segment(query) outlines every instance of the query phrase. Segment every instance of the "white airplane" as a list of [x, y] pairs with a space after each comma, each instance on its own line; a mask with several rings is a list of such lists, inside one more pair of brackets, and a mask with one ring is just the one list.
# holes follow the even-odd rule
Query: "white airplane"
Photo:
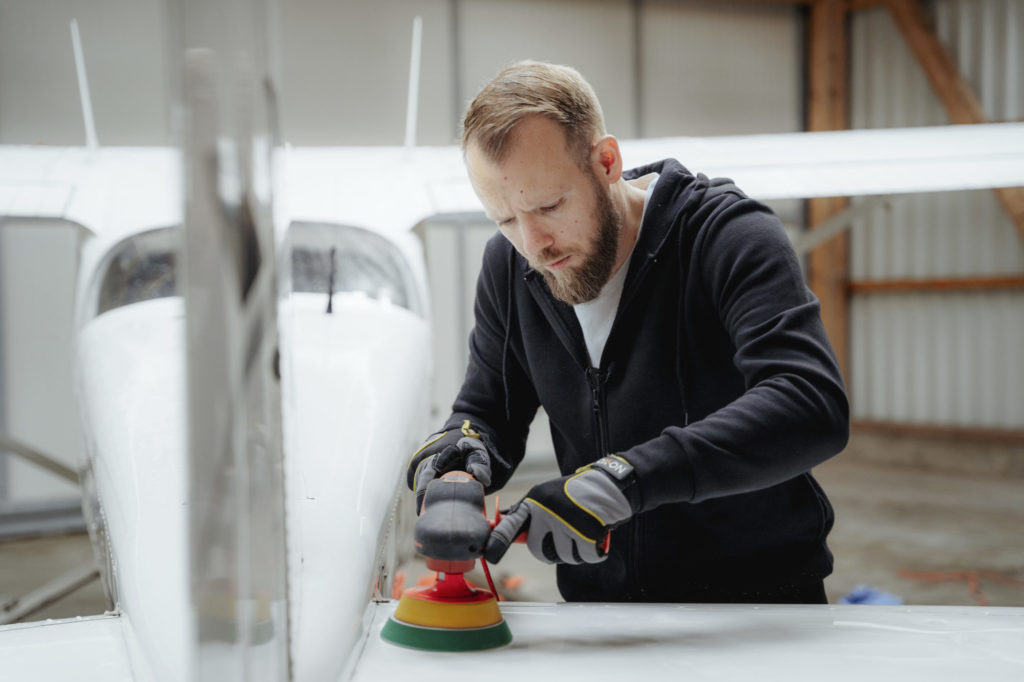
[[[0, 147], [0, 217], [56, 219], [76, 224], [83, 232], [76, 310], [77, 385], [89, 454], [82, 468], [85, 505], [112, 609], [100, 616], [0, 626], [0, 679], [151, 680], [221, 679], [382, 680], [577, 678], [860, 680], [881, 674], [896, 679], [1018, 679], [1024, 665], [1024, 608], [504, 603], [502, 610], [515, 638], [510, 646], [490, 651], [454, 654], [399, 648], [378, 637], [396, 602], [388, 600], [396, 557], [413, 549], [402, 527], [412, 521], [403, 469], [417, 442], [428, 432], [429, 300], [422, 248], [412, 229], [434, 215], [481, 214], [456, 148], [295, 148], [282, 159], [285, 191], [270, 252], [292, 267], [290, 285], [278, 298], [256, 272], [251, 282], [277, 317], [280, 344], [281, 403], [275, 416], [283, 429], [284, 491], [274, 482], [253, 482], [217, 516], [218, 479], [197, 479], [187, 423], [196, 418], [196, 368], [186, 348], [191, 334], [185, 300], [197, 301], [192, 264], [182, 272], [181, 254], [197, 255], [180, 228], [194, 207], [181, 191], [182, 153], [176, 149], [6, 147]], [[711, 138], [676, 138], [622, 142], [627, 166], [673, 156], [695, 171], [731, 178], [758, 199], [880, 195], [1024, 185], [1024, 124], [989, 125]], [[286, 539], [287, 581], [280, 594], [245, 590], [233, 580], [276, 568], [278, 542]], [[261, 346], [244, 352], [262, 362], [275, 349]], [[214, 509], [197, 528], [190, 507]], [[246, 264], [222, 262], [226, 280]], [[230, 460], [212, 476], [237, 476]], [[805, 251], [816, 237], [813, 231], [796, 244]], [[226, 331], [245, 340], [249, 327]], [[242, 315], [233, 322], [269, 325]], [[273, 530], [282, 510], [287, 528]], [[840, 230], [853, 212], [828, 229]], [[252, 538], [243, 534], [254, 518]]]
[[[925, 659], [933, 679], [953, 679], [968, 668], [994, 680], [1024, 665], [1018, 644], [1024, 631], [1024, 609], [686, 606], [507, 604], [502, 608], [516, 638], [506, 650], [458, 655], [398, 649], [375, 636], [394, 605], [386, 599], [395, 554], [410, 551], [408, 536], [388, 530], [411, 513], [396, 509], [396, 500], [409, 501], [399, 482], [410, 451], [427, 431], [428, 297], [421, 245], [410, 230], [430, 216], [480, 212], [455, 148], [299, 148], [287, 151], [287, 231], [277, 236], [283, 254], [291, 249], [292, 289], [278, 307], [282, 341], [289, 591], [292, 667], [297, 680], [469, 677], [482, 673], [509, 680], [536, 670], [603, 677], [629, 675], [642, 654], [646, 675], [731, 676], [777, 667], [799, 680], [827, 669], [831, 679], [854, 679], [878, 672], [871, 647], [884, 647], [887, 671], [915, 672]], [[90, 451], [85, 477], [92, 487], [87, 503], [114, 609], [106, 615], [55, 622], [13, 624], [0, 628], [0, 659], [13, 679], [187, 679], [190, 613], [185, 423], [184, 313], [177, 256], [181, 211], [179, 153], [174, 149], [1, 147], [0, 152], [0, 216], [67, 220], [84, 228], [77, 305], [77, 379]], [[1024, 124], [987, 125], [720, 138], [625, 141], [622, 150], [630, 166], [671, 155], [702, 172], [732, 177], [754, 197], [765, 199], [895, 194], [1024, 184]], [[331, 263], [338, 264], [331, 314], [326, 314]], [[386, 189], [376, 179], [391, 177]]]

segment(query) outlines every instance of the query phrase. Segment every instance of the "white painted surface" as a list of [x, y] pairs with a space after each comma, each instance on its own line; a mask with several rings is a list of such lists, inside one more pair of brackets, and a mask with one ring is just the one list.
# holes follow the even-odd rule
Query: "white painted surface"
[[86, 432], [87, 449], [110, 546], [116, 606], [124, 612], [124, 632], [135, 671], [147, 671], [157, 679], [186, 679], [189, 670], [192, 634], [189, 584], [187, 459], [185, 450], [184, 311], [181, 297], [144, 301], [110, 310], [88, 323], [78, 335], [77, 386]]
[[[405, 309], [355, 294], [335, 294], [334, 315], [323, 314], [324, 295], [296, 294], [281, 310], [283, 354], [292, 354], [285, 360], [284, 411], [293, 658], [296, 680], [322, 680], [337, 675], [357, 637], [359, 619], [374, 586], [377, 554], [386, 543], [387, 522], [405, 460], [426, 430], [425, 416], [430, 343], [426, 321]], [[119, 606], [124, 612], [124, 632], [134, 669], [162, 680], [185, 679], [192, 638], [187, 545], [189, 495], [185, 467], [183, 312], [181, 298], [162, 298], [111, 309], [86, 325], [80, 335], [80, 381], [93, 469], [110, 539]]]
[[[1024, 124], [1020, 123], [742, 136], [680, 137], [622, 141], [624, 161], [630, 167], [674, 156], [694, 172], [733, 178], [751, 197], [773, 199], [949, 191], [1024, 184]], [[326, 220], [365, 227], [393, 235], [403, 233], [418, 222], [436, 214], [480, 212], [480, 206], [469, 184], [458, 147], [313, 147], [289, 149], [284, 170], [286, 211], [292, 220]], [[147, 227], [163, 227], [181, 222], [180, 154], [170, 148], [104, 148], [90, 158], [72, 148], [61, 151], [7, 146], [0, 147], [0, 204], [4, 215], [19, 217], [62, 217], [101, 233], [104, 242]], [[36, 202], [40, 184], [72, 189], [68, 203]], [[28, 163], [24, 175], [18, 169]], [[394, 200], [399, 187], [401, 201]]]
[[1019, 159], [1024, 150], [1024, 123], [925, 127], [763, 135], [628, 140], [622, 144], [624, 163], [630, 167], [672, 155], [695, 173], [732, 178], [745, 193], [759, 199], [802, 198], [948, 191], [1024, 184], [1024, 166]]
[[[1017, 682], [1024, 674], [1024, 608], [976, 607], [669, 605], [503, 603], [501, 609], [513, 634], [513, 643], [498, 650], [462, 653], [427, 652], [399, 647], [381, 640], [378, 633], [397, 602], [370, 604], [359, 655], [345, 676], [323, 678], [373, 681], [413, 678], [422, 681], [557, 679], [562, 680], [688, 680], [693, 682], [749, 679], [806, 682], [884, 679], [933, 682], [979, 679], [989, 682]], [[0, 628], [1, 680], [133, 680], [121, 638], [119, 617], [105, 617], [23, 624]]]
[[399, 647], [380, 639], [379, 631], [398, 602], [371, 604], [364, 651], [352, 672], [352, 680], [378, 681], [414, 677], [418, 682], [472, 680], [686, 680], [690, 682], [744, 680], [799, 682], [887, 680], [934, 682], [976, 679], [992, 682], [1019, 681], [1024, 675], [1024, 608], [855, 606], [651, 605], [630, 604], [502, 604], [501, 610], [513, 634], [513, 643], [501, 649], [466, 653], [427, 652]]
[[283, 388], [292, 657], [295, 679], [301, 682], [336, 679], [358, 637], [361, 615], [375, 585], [378, 551], [397, 542], [386, 527], [399, 488], [405, 495], [404, 464], [426, 432], [427, 377], [430, 342], [427, 322], [407, 310], [357, 295], [335, 295], [333, 315], [324, 314], [325, 296], [318, 294], [295, 294], [280, 310], [283, 349], [291, 354], [285, 367]]
[[126, 682], [138, 679], [133, 674], [129, 663], [122, 632], [123, 622], [118, 616], [98, 616], [94, 617], [26, 623], [0, 627], [0, 679], [4, 682], [20, 682], [24, 680], [74, 680], [78, 682]]

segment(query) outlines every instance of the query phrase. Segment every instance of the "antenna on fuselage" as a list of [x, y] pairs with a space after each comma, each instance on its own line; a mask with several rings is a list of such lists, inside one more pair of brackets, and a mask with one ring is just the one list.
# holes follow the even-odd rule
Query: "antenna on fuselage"
[[77, 20], [73, 18], [70, 23], [70, 28], [82, 109], [86, 136], [86, 146], [91, 151], [95, 151], [99, 146], [94, 120], [90, 94]]
[[416, 145], [416, 135], [418, 100], [421, 54], [422, 17], [416, 16], [413, 21], [412, 40], [410, 62], [409, 85], [407, 103], [407, 112], [405, 142], [405, 148], [411, 148]]

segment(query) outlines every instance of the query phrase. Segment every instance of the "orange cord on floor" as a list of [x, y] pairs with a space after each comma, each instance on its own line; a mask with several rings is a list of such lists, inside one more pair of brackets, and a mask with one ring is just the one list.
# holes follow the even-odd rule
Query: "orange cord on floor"
[[395, 600], [400, 598], [404, 589], [406, 577], [405, 571], [399, 571], [395, 576], [393, 583], [391, 598]]
[[922, 582], [945, 582], [962, 581], [966, 582], [969, 591], [980, 606], [990, 606], [989, 602], [982, 590], [981, 583], [982, 579], [1006, 586], [1024, 588], [1024, 580], [1020, 580], [995, 571], [988, 570], [946, 571], [917, 571], [906, 569], [901, 569], [899, 575], [906, 579]]

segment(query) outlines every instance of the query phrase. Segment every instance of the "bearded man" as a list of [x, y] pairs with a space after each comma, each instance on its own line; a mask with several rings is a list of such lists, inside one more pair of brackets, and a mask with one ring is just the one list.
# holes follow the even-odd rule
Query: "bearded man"
[[821, 323], [817, 301], [805, 285], [799, 264], [776, 216], [729, 181], [692, 173], [672, 159], [625, 171], [616, 139], [606, 133], [600, 106], [591, 87], [574, 68], [522, 61], [500, 72], [475, 98], [465, 116], [462, 142], [469, 178], [483, 206], [500, 231], [488, 243], [478, 284], [467, 374], [446, 424], [413, 455], [406, 478], [421, 500], [428, 482], [451, 469], [467, 469], [492, 492], [506, 484], [524, 454], [527, 432], [540, 404], [546, 409], [561, 477], [533, 487], [491, 533], [484, 556], [496, 562], [523, 530], [531, 552], [542, 561], [556, 563], [559, 592], [569, 601], [825, 603], [823, 580], [833, 569], [826, 538], [833, 523], [832, 508], [809, 469], [843, 449], [848, 437], [848, 404], [837, 363]]

